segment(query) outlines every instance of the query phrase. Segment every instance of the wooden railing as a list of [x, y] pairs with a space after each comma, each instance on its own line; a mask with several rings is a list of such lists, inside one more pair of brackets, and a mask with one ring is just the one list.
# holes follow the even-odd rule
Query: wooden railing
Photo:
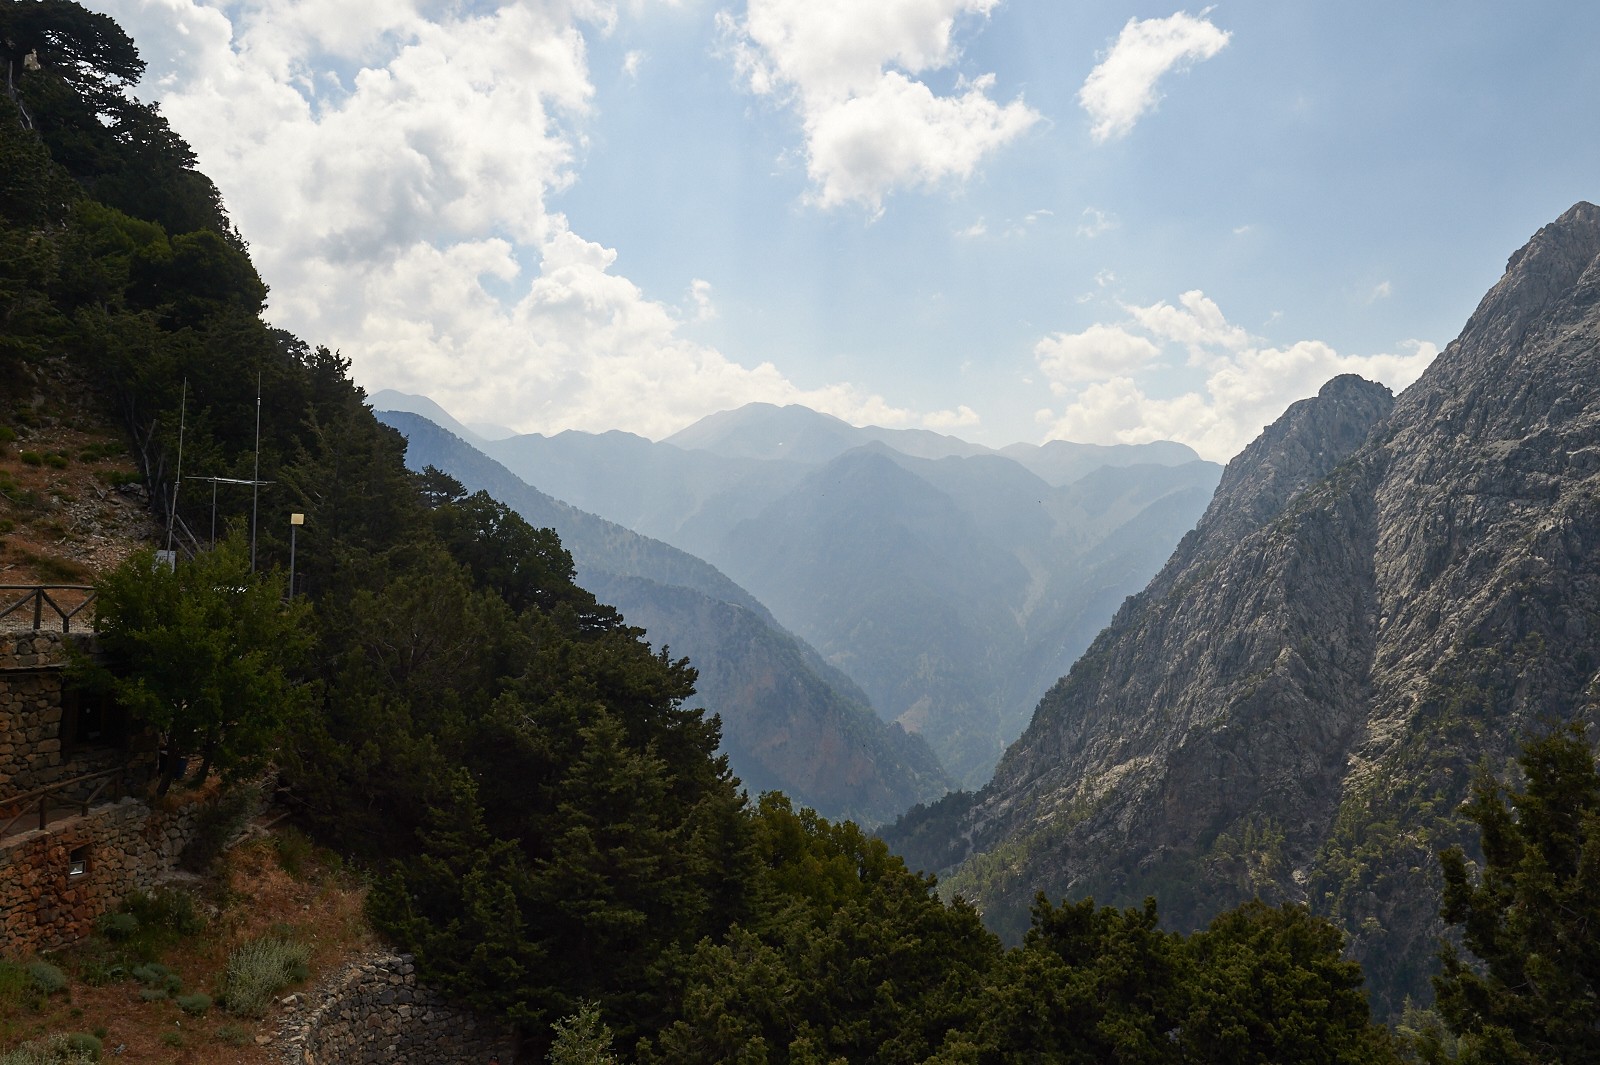
[[115, 768], [64, 780], [45, 787], [0, 800], [0, 817], [8, 818], [0, 824], [0, 837], [5, 836], [19, 820], [36, 810], [38, 828], [43, 831], [47, 826], [53, 797], [69, 788], [98, 781], [85, 795], [56, 803], [55, 808], [78, 807], [81, 814], [86, 815], [90, 807], [106, 794], [105, 802], [119, 800], [127, 791], [130, 766], [125, 764]]
[[[56, 622], [60, 622], [62, 632], [69, 632], [72, 621], [93, 604], [95, 597], [94, 587], [84, 585], [0, 585], [0, 627], [15, 627], [18, 620], [26, 628], [31, 605], [31, 627], [35, 632], [45, 627], [46, 607], [50, 610], [49, 626], [53, 629]], [[14, 615], [19, 615], [10, 626], [4, 623]]]

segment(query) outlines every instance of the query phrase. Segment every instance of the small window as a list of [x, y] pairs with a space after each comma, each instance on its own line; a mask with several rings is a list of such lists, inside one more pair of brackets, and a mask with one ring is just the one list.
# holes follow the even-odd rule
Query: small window
[[87, 874], [89, 866], [89, 847], [86, 845], [75, 848], [69, 852], [69, 866], [68, 871], [69, 879], [80, 877]]

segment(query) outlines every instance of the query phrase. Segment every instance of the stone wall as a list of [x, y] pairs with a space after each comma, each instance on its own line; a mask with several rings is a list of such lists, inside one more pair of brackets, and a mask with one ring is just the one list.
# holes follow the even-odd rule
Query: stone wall
[[[196, 833], [196, 827], [208, 805], [206, 801], [189, 801], [165, 810], [131, 797], [50, 822], [47, 828], [17, 832], [0, 839], [0, 954], [18, 957], [73, 942], [91, 933], [97, 917], [116, 908], [127, 893], [151, 890], [176, 867], [178, 859]], [[260, 812], [270, 794], [264, 784], [254, 786], [259, 794], [251, 815]]]
[[62, 719], [62, 670], [65, 660], [62, 633], [0, 633], [0, 798], [49, 784], [65, 775], [59, 731]]
[[286, 1065], [484, 1065], [495, 1055], [503, 1065], [514, 1062], [515, 1042], [510, 1026], [446, 1004], [439, 994], [417, 987], [412, 957], [405, 955], [386, 955], [362, 959], [344, 969], [310, 996], [310, 1006], [286, 1020], [280, 1032]]
[[62, 731], [68, 695], [66, 681], [67, 641], [93, 648], [93, 635], [40, 632], [0, 632], [0, 800], [68, 779], [114, 767], [128, 758], [123, 745], [72, 748]]

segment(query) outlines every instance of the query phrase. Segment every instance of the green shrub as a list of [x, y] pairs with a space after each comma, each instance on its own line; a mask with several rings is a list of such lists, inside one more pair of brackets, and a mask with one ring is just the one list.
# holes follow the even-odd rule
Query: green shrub
[[68, 457], [58, 452], [53, 452], [44, 456], [44, 461], [46, 465], [56, 469], [63, 469], [67, 467], [70, 461]]
[[43, 457], [39, 452], [30, 450], [24, 450], [19, 453], [19, 458], [24, 464], [32, 466], [42, 466], [44, 461]]
[[35, 986], [48, 995], [65, 990], [68, 984], [67, 978], [61, 969], [47, 962], [37, 961], [28, 965], [28, 972]]
[[184, 1046], [184, 1039], [181, 1032], [169, 1030], [164, 1032], [159, 1040], [165, 1045], [176, 1048]]
[[163, 995], [176, 995], [182, 991], [182, 980], [178, 975], [162, 964], [151, 962], [134, 968], [129, 975], [150, 989], [160, 990]]
[[137, 918], [143, 925], [163, 929], [182, 937], [195, 935], [204, 930], [205, 921], [196, 906], [193, 896], [184, 891], [163, 887], [153, 894], [137, 892], [131, 894], [124, 900], [123, 909]]
[[16, 431], [8, 426], [0, 426], [0, 444], [8, 444], [15, 441], [17, 437]]
[[87, 1061], [99, 1061], [102, 1054], [103, 1045], [100, 1038], [90, 1033], [77, 1032], [68, 1034], [65, 1039], [66, 1047], [69, 1054], [77, 1055]]
[[223, 1025], [214, 1031], [214, 1037], [217, 1041], [234, 1046], [242, 1046], [250, 1044], [253, 1040], [252, 1032], [244, 1028], [236, 1025]]
[[297, 880], [303, 879], [314, 849], [309, 839], [301, 832], [292, 828], [284, 828], [274, 834], [273, 840], [280, 867], [293, 878]]
[[202, 1016], [209, 1010], [213, 1003], [212, 998], [206, 994], [197, 992], [191, 994], [179, 995], [175, 996], [175, 1002], [185, 1013], [196, 1016]]
[[146, 987], [140, 989], [139, 994], [142, 1001], [149, 1002], [166, 1000], [169, 996], [167, 990], [163, 987]]
[[134, 914], [125, 912], [104, 913], [96, 922], [96, 933], [113, 942], [127, 941], [139, 932], [141, 925], [139, 920]]
[[225, 988], [224, 998], [229, 1011], [244, 1016], [261, 1017], [278, 991], [308, 977], [309, 948], [285, 939], [265, 938], [243, 944], [229, 955], [224, 978]]
[[[88, 1065], [99, 1060], [100, 1042], [82, 1033], [67, 1035], [58, 1033], [47, 1038], [28, 1042], [0, 1055], [0, 1065]], [[79, 1040], [92, 1040], [89, 1044], [80, 1043]]]
[[259, 793], [254, 787], [244, 786], [222, 792], [200, 812], [196, 819], [194, 833], [179, 859], [180, 866], [189, 872], [206, 873], [251, 815], [259, 798]]

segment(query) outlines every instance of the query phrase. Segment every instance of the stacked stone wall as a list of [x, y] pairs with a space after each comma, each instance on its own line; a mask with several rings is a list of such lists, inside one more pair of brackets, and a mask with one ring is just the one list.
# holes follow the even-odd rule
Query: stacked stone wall
[[360, 960], [346, 968], [311, 996], [309, 1007], [287, 1020], [280, 1033], [286, 1065], [483, 1065], [496, 1055], [504, 1065], [514, 1062], [515, 1040], [510, 1026], [446, 1004], [439, 994], [417, 987], [413, 959], [407, 955], [387, 955]]
[[[0, 954], [15, 958], [70, 943], [91, 933], [96, 918], [115, 909], [129, 892], [152, 890], [177, 867], [179, 857], [194, 838], [207, 802], [190, 801], [166, 810], [131, 797], [50, 822], [46, 828], [14, 833], [0, 840]], [[254, 785], [258, 799], [250, 814], [260, 813], [270, 795], [264, 785]]]
[[61, 744], [63, 669], [66, 659], [63, 633], [30, 632], [26, 633], [0, 633], [0, 798], [51, 784], [69, 775]]

